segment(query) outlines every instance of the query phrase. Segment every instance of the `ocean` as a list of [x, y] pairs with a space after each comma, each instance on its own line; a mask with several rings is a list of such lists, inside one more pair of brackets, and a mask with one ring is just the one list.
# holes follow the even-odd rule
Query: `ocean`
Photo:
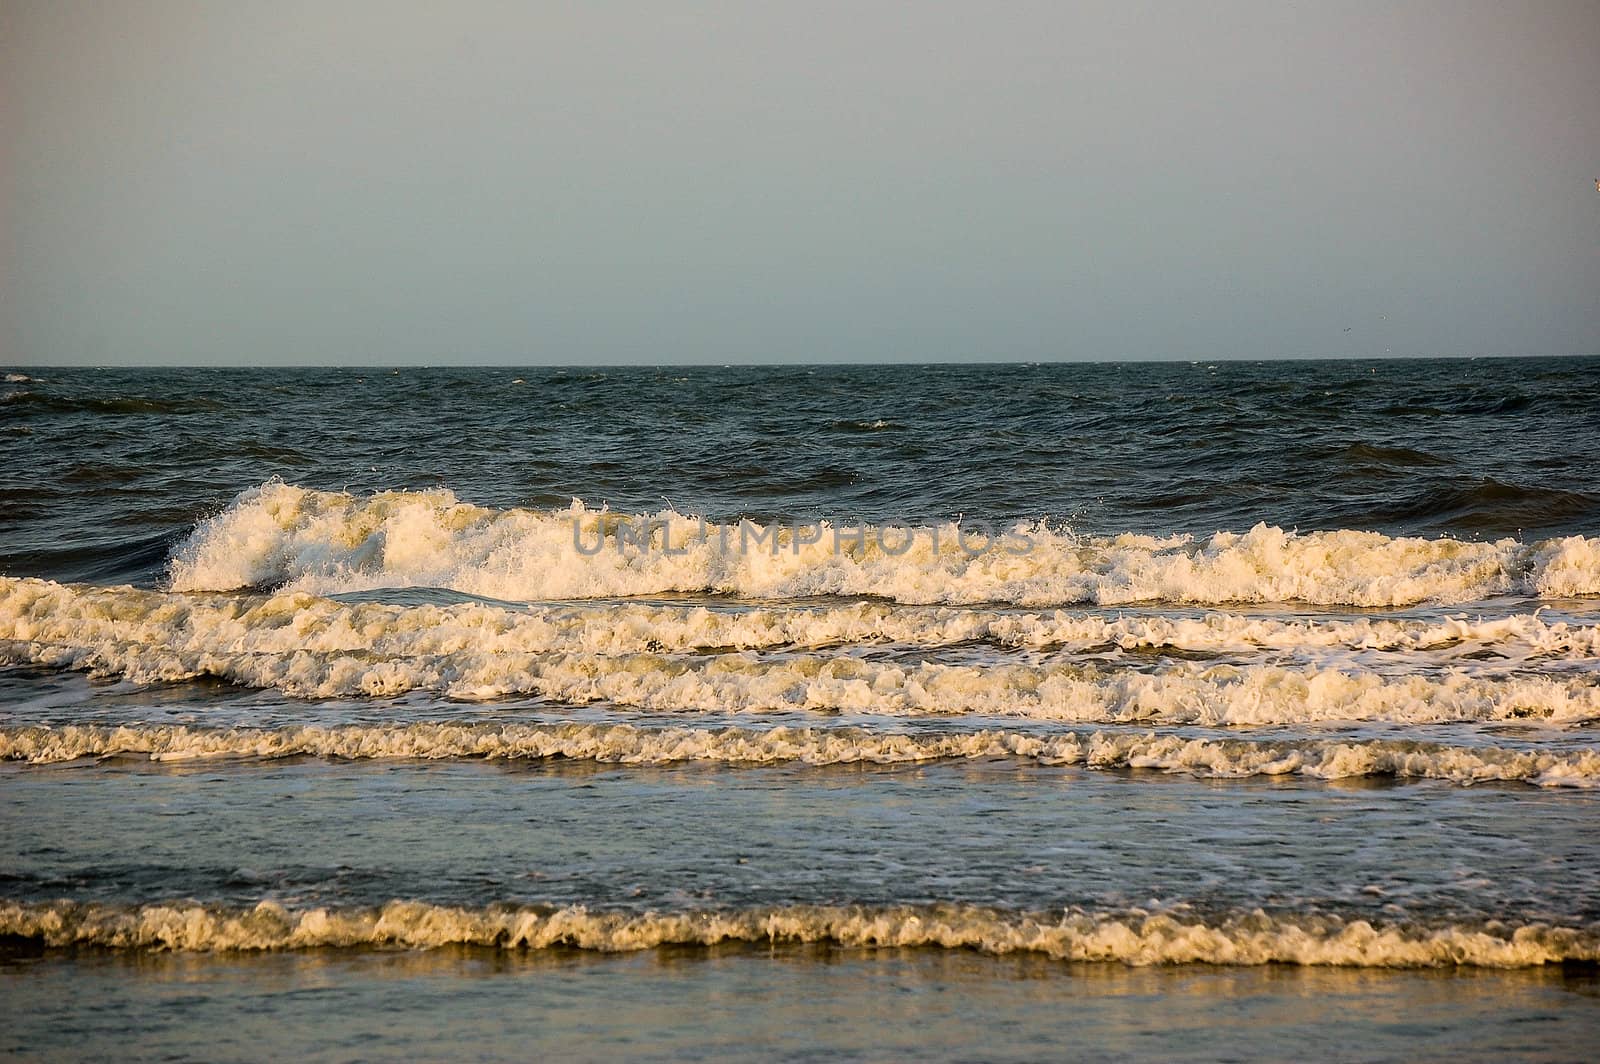
[[749, 1058], [1588, 1059], [1600, 1025], [1600, 359], [890, 366], [177, 370], [11, 368], [0, 386], [0, 1053], [27, 1059]]

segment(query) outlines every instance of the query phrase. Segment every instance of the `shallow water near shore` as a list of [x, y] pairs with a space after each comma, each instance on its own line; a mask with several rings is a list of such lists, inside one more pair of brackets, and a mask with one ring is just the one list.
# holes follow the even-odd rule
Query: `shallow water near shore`
[[1053, 1058], [1277, 1060], [1298, 1053], [1352, 1060], [1446, 1057], [1463, 1060], [1581, 1060], [1588, 1055], [1600, 1006], [1600, 985], [1592, 971], [1372, 971], [1305, 968], [1134, 968], [944, 951], [727, 946], [620, 955], [458, 949], [353, 955], [340, 951], [255, 955], [81, 953], [0, 961], [0, 985], [15, 1011], [0, 1048], [36, 1059], [80, 1059], [84, 1055], [225, 1061], [258, 1059], [263, 1046], [310, 1061], [405, 1055], [429, 1060], [453, 1057], [469, 1044], [476, 1060], [524, 1060], [532, 1053], [586, 1061], [626, 1056], [648, 1060], [815, 1059], [842, 1055], [860, 1059], [1031, 1060]]

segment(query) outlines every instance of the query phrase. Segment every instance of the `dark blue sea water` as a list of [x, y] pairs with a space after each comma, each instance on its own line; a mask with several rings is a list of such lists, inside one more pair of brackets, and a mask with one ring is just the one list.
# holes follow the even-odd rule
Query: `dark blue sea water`
[[738, 1056], [1112, 1057], [1583, 1059], [1600, 1033], [1600, 360], [1527, 360], [956, 366], [174, 370], [11, 368], [0, 385], [0, 1052], [24, 1056], [252, 1058]]
[[630, 512], [675, 508], [717, 518], [1053, 518], [1088, 532], [1208, 533], [1265, 523], [1300, 529], [1352, 529], [1471, 538], [1592, 532], [1600, 525], [1600, 360], [1485, 359], [1255, 363], [567, 369], [39, 370], [0, 385], [0, 461], [8, 471], [0, 529], [0, 565], [11, 575], [148, 582], [194, 522], [271, 477], [318, 489], [364, 492], [444, 486], [483, 506], [565, 507], [572, 497]]

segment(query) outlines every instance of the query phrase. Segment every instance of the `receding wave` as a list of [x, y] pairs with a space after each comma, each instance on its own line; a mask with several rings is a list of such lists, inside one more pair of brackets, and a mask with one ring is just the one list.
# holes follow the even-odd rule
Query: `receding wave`
[[39, 942], [50, 948], [91, 947], [154, 951], [253, 951], [325, 948], [434, 948], [460, 946], [530, 950], [559, 948], [614, 952], [727, 943], [834, 943], [847, 948], [928, 948], [973, 950], [993, 954], [1036, 953], [1063, 960], [1147, 965], [1197, 963], [1228, 965], [1288, 964], [1357, 967], [1521, 967], [1600, 960], [1600, 931], [1542, 924], [1435, 925], [1248, 913], [1213, 921], [1164, 914], [1110, 913], [1019, 914], [956, 906], [791, 906], [718, 912], [632, 913], [499, 905], [474, 909], [398, 900], [376, 908], [287, 908], [271, 900], [239, 909], [186, 903], [117, 905], [62, 901], [39, 904], [0, 901], [0, 934]]
[[1396, 537], [1357, 531], [1295, 533], [1262, 524], [1242, 533], [1219, 532], [1210, 537], [1086, 536], [1040, 526], [999, 530], [992, 539], [962, 539], [956, 524], [899, 529], [817, 528], [806, 534], [748, 523], [718, 526], [670, 510], [628, 521], [630, 529], [657, 522], [651, 547], [626, 546], [614, 534], [627, 518], [574, 505], [567, 511], [492, 510], [461, 502], [448, 490], [357, 495], [313, 490], [273, 481], [242, 493], [224, 512], [198, 526], [171, 561], [171, 585], [176, 591], [268, 587], [329, 593], [407, 586], [437, 587], [502, 600], [564, 599], [682, 593], [729, 593], [757, 599], [836, 595], [873, 596], [909, 604], [1105, 605], [1149, 601], [1200, 603], [1292, 601], [1369, 606], [1470, 601], [1496, 595], [1571, 596], [1600, 594], [1600, 540], [1574, 536], [1533, 544]]
[[295, 726], [265, 729], [165, 725], [0, 727], [0, 758], [40, 764], [65, 762], [87, 757], [140, 756], [163, 762], [221, 758], [272, 759], [299, 755], [332, 759], [566, 759], [637, 765], [700, 763], [759, 765], [798, 763], [810, 765], [899, 764], [946, 760], [1004, 759], [1043, 765], [1077, 765], [1095, 769], [1150, 769], [1207, 778], [1296, 776], [1328, 780], [1372, 776], [1443, 780], [1463, 784], [1498, 781], [1585, 788], [1600, 787], [1600, 750], [1556, 751], [1389, 740], [1244, 740], [1119, 732], [1037, 734], [999, 729], [922, 734], [780, 726], [768, 729], [644, 727], [627, 724], [529, 724], [419, 723], [404, 725]]

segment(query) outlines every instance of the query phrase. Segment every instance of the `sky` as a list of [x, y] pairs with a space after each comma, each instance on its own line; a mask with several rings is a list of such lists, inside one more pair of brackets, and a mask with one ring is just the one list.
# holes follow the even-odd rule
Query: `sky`
[[0, 0], [0, 362], [11, 364], [532, 364], [1095, 360], [1600, 353], [1600, 2], [884, 3], [505, 3]]

